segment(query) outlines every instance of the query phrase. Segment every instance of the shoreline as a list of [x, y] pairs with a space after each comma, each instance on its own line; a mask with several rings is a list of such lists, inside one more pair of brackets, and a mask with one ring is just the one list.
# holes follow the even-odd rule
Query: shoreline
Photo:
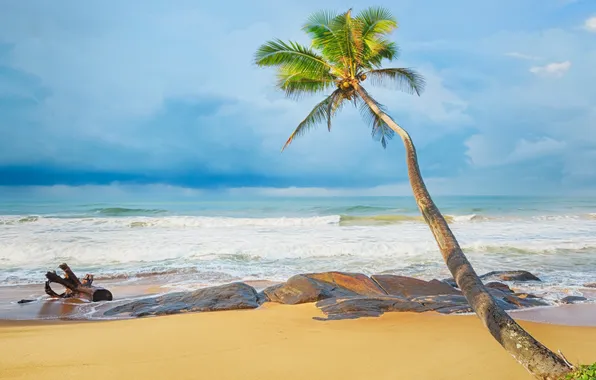
[[[83, 318], [75, 316], [76, 306], [81, 305], [80, 301], [48, 300], [32, 304], [15, 305], [18, 309], [7, 314], [13, 318], [5, 318], [0, 314], [0, 328], [4, 326], [18, 325], [27, 326], [31, 325], [85, 323], [108, 322], [139, 320], [151, 318], [163, 318], [167, 316], [134, 317], [128, 316], [121, 317]], [[529, 322], [556, 326], [575, 327], [589, 327], [596, 328], [596, 303], [580, 303], [576, 304], [543, 306], [515, 310], [508, 310], [507, 313], [518, 322]], [[268, 302], [253, 310], [257, 312], [282, 304]], [[460, 318], [476, 317], [475, 313], [462, 313], [464, 314], [439, 315]], [[207, 311], [205, 312], [190, 312], [182, 314], [218, 314], [230, 311]], [[30, 308], [31, 310], [20, 314], [18, 308]], [[411, 313], [415, 315], [437, 314], [431, 311], [424, 313]], [[389, 312], [385, 314], [411, 314], [408, 312]], [[286, 307], [298, 307], [303, 305], [282, 305]], [[309, 305], [316, 309], [315, 303], [302, 304]], [[109, 305], [108, 302], [102, 305]], [[36, 318], [31, 317], [36, 314]], [[19, 315], [24, 316], [19, 319]]]
[[[127, 320], [86, 322], [0, 321], [0, 378], [25, 380], [82, 377], [89, 379], [171, 378], [182, 379], [206, 378], [229, 379], [302, 379], [306, 378], [345, 379], [369, 378], [382, 379], [407, 378], [509, 380], [530, 379], [529, 375], [494, 341], [475, 316], [455, 316], [430, 313], [388, 313], [376, 318], [363, 318], [355, 320], [319, 321], [312, 318], [323, 315], [313, 304], [285, 305], [269, 303], [257, 309], [185, 314]], [[543, 343], [555, 351], [559, 349], [574, 363], [590, 363], [596, 361], [592, 342], [596, 341], [596, 327], [572, 327], [521, 321], [522, 326]], [[84, 342], [82, 350], [68, 350], [59, 348], [72, 337]]]
[[[101, 285], [111, 290], [118, 295], [114, 301], [93, 303], [74, 298], [64, 299], [50, 299], [41, 293], [41, 286], [34, 285], [6, 288], [0, 288], [0, 322], [15, 321], [37, 321], [42, 323], [52, 321], [74, 322], [91, 321], [103, 321], [136, 319], [135, 315], [103, 315], [106, 311], [150, 297], [163, 297], [181, 290], [168, 288], [167, 284], [162, 284], [146, 278], [132, 283], [112, 282], [102, 282]], [[557, 303], [546, 305], [535, 305], [529, 304], [517, 310], [507, 310], [514, 319], [555, 325], [596, 327], [596, 304], [594, 300], [594, 289], [587, 289], [588, 301], [572, 304]], [[279, 302], [293, 304], [293, 300], [277, 299], [270, 293], [265, 296], [262, 292], [264, 288], [275, 289], [279, 286], [284, 286], [288, 289], [279, 293], [282, 298], [294, 291], [308, 297], [308, 288], [292, 288], [289, 282], [281, 283], [264, 280], [244, 281], [255, 292], [260, 292], [266, 299], [249, 308], [264, 309], [263, 303]], [[365, 275], [353, 274], [346, 277], [339, 272], [325, 272], [317, 275], [320, 280], [333, 282], [334, 273], [338, 274], [337, 281], [349, 281], [342, 284], [338, 283], [334, 285], [346, 290], [366, 293], [367, 286], [377, 287], [376, 282], [366, 283], [371, 280]], [[432, 290], [430, 294], [436, 294], [440, 300], [439, 294], [447, 290], [445, 294], [460, 292], [441, 282], [427, 282], [417, 279], [397, 276], [392, 279], [396, 281], [405, 281], [401, 286], [413, 286], [410, 291], [425, 291]], [[32, 302], [18, 304], [16, 299], [26, 299], [33, 298]], [[386, 313], [402, 313], [413, 310], [387, 310]], [[505, 293], [497, 291], [496, 295], [503, 296], [517, 293]], [[525, 294], [519, 293], [522, 298], [513, 301], [524, 302]], [[316, 300], [305, 299], [300, 302], [312, 303]], [[434, 302], [431, 296], [422, 302]], [[463, 310], [462, 315], [474, 315]], [[194, 312], [212, 312], [208, 309]], [[210, 287], [199, 286], [200, 289], [209, 289]], [[187, 289], [187, 294], [195, 293]], [[350, 317], [346, 313], [342, 318]], [[384, 289], [376, 288], [384, 293]], [[440, 284], [438, 289], [434, 287]]]

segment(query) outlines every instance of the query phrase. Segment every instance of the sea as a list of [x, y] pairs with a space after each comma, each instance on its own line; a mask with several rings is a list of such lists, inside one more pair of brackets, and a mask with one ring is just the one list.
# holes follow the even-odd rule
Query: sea
[[[336, 270], [369, 274], [396, 274], [428, 279], [450, 277], [433, 237], [420, 215], [412, 197], [272, 197], [274, 198], [143, 201], [82, 202], [78, 200], [44, 201], [40, 200], [0, 201], [0, 291], [38, 284], [41, 292], [46, 273], [66, 261], [77, 274], [93, 273], [97, 283], [104, 281], [130, 284], [152, 281], [163, 291], [192, 289], [238, 281], [283, 281], [295, 274]], [[540, 277], [543, 282], [519, 285], [554, 300], [564, 295], [580, 294], [583, 284], [596, 281], [596, 198], [452, 196], [435, 198], [436, 202], [447, 219], [465, 253], [479, 274], [496, 270], [528, 270]]]

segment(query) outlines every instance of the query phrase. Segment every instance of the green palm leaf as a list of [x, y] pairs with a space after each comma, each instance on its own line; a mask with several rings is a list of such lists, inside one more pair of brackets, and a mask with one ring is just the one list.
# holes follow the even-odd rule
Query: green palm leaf
[[335, 77], [329, 73], [323, 74], [311, 71], [298, 71], [294, 68], [289, 66], [283, 66], [279, 68], [277, 75], [277, 86], [285, 92], [286, 96], [291, 98], [298, 99], [304, 95], [314, 94], [326, 91], [336, 83], [334, 83]]
[[255, 54], [255, 63], [260, 66], [283, 66], [287, 68], [291, 68], [296, 71], [305, 71], [314, 72], [322, 74], [329, 73], [332, 68], [330, 64], [321, 56], [310, 49], [295, 42], [284, 42], [277, 39], [267, 42], [260, 46]]
[[356, 18], [362, 21], [363, 25], [363, 39], [367, 41], [374, 42], [374, 39], [387, 35], [394, 31], [398, 26], [397, 22], [389, 10], [381, 7], [370, 7], [360, 12]]
[[[366, 102], [359, 97], [357, 97], [358, 101], [359, 109], [362, 116], [365, 120], [371, 127], [371, 134], [374, 139], [381, 142], [382, 147], [386, 149], [388, 141], [394, 137], [395, 133], [368, 105]], [[384, 112], [386, 111], [384, 106], [375, 100], [371, 98], [379, 108]]]
[[304, 135], [308, 131], [320, 124], [326, 121], [330, 130], [331, 126], [331, 119], [335, 113], [341, 106], [343, 99], [341, 95], [341, 91], [338, 89], [314, 107], [306, 118], [301, 122], [290, 136], [283, 147], [282, 151], [297, 137]]
[[423, 91], [425, 86], [425, 81], [422, 75], [413, 70], [405, 68], [387, 68], [385, 69], [379, 69], [371, 70], [365, 73], [370, 80], [371, 84], [376, 85], [387, 85], [392, 86], [407, 93], [420, 95]]

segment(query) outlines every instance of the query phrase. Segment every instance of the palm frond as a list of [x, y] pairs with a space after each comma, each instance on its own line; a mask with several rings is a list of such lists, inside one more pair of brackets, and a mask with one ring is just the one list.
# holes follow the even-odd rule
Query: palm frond
[[405, 68], [387, 68], [385, 69], [379, 69], [371, 70], [365, 73], [370, 80], [371, 84], [376, 85], [388, 85], [394, 87], [408, 93], [420, 95], [423, 91], [425, 86], [425, 81], [422, 75], [411, 69]]
[[349, 76], [355, 74], [354, 63], [357, 60], [355, 55], [358, 50], [355, 46], [360, 35], [358, 31], [357, 23], [351, 16], [350, 10], [342, 14], [337, 14], [327, 11], [321, 11], [310, 16], [303, 29], [312, 39], [312, 47], [320, 51], [324, 58], [336, 66], [340, 75]]
[[[382, 147], [386, 148], [388, 141], [394, 137], [395, 133], [369, 106], [361, 97], [356, 97], [360, 112], [362, 116], [371, 127], [371, 134], [374, 139], [381, 142]], [[385, 107], [369, 96], [369, 97], [382, 111], [386, 113]]]
[[259, 47], [254, 58], [255, 63], [260, 66], [282, 66], [291, 67], [296, 71], [307, 71], [321, 73], [329, 73], [332, 68], [330, 64], [321, 56], [312, 50], [296, 42], [287, 42], [278, 39], [269, 41]]
[[397, 22], [390, 12], [386, 9], [381, 7], [371, 7], [360, 12], [356, 18], [359, 22], [361, 26], [361, 36], [363, 48], [362, 55], [363, 55], [362, 64], [364, 68], [372, 69], [374, 67], [380, 67], [383, 59], [391, 60], [397, 57], [398, 52], [397, 45], [385, 38], [397, 27]]
[[335, 90], [330, 97], [331, 98], [328, 104], [327, 109], [327, 122], [328, 130], [331, 131], [331, 122], [332, 118], [342, 107], [344, 103], [345, 98], [340, 90]]
[[363, 25], [363, 40], [370, 40], [390, 34], [397, 28], [398, 24], [394, 17], [388, 9], [381, 7], [369, 7], [358, 14], [356, 18], [362, 21]]
[[304, 24], [302, 28], [309, 36], [312, 40], [312, 46], [317, 49], [321, 49], [323, 47], [320, 44], [322, 39], [324, 39], [328, 34], [333, 32], [330, 28], [331, 21], [340, 16], [335, 12], [324, 10], [320, 11], [316, 12], [309, 16], [306, 23]]
[[332, 94], [316, 105], [305, 119], [301, 122], [290, 136], [283, 147], [282, 151], [297, 137], [302, 136], [311, 129], [326, 121], [330, 125], [331, 121], [330, 121], [334, 114], [342, 105], [337, 102], [343, 102], [343, 97], [341, 96], [341, 92], [338, 88]]
[[319, 73], [315, 71], [300, 71], [290, 66], [281, 66], [278, 71], [277, 76], [277, 87], [283, 90], [287, 97], [298, 99], [304, 95], [314, 94], [326, 91], [331, 87], [335, 85], [335, 76], [329, 73]]
[[399, 54], [399, 48], [396, 43], [388, 40], [381, 39], [377, 39], [374, 43], [374, 48], [368, 48], [365, 52], [365, 57], [363, 61], [368, 64], [362, 66], [372, 70], [374, 68], [380, 68], [382, 64], [385, 59], [390, 61], [398, 58]]

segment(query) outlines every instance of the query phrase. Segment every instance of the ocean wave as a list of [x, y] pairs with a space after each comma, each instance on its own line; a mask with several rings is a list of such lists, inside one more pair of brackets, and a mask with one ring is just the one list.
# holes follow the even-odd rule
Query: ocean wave
[[40, 218], [40, 216], [31, 215], [29, 216], [23, 216], [15, 217], [1, 218], [0, 221], [0, 225], [14, 225], [26, 223], [30, 223], [37, 222]]
[[368, 214], [384, 212], [395, 212], [400, 210], [395, 207], [374, 206], [360, 205], [353, 205], [355, 206], [331, 207], [318, 207], [313, 210], [317, 211], [320, 214]]
[[168, 212], [168, 210], [158, 209], [127, 208], [119, 207], [110, 207], [106, 208], [97, 208], [89, 210], [93, 213], [105, 216], [135, 216], [154, 215], [166, 213]]
[[393, 215], [389, 214], [387, 215], [371, 215], [367, 216], [345, 215], [340, 215], [339, 224], [342, 226], [355, 226], [378, 225], [382, 225], [395, 224], [405, 222], [423, 222], [424, 220], [422, 216], [404, 215]]
[[[424, 222], [424, 218], [422, 216], [401, 214], [387, 214], [383, 215], [369, 215], [365, 216], [355, 215], [340, 215], [340, 219], [339, 224], [343, 226], [370, 225], [386, 225], [397, 224], [405, 222]], [[443, 215], [448, 223], [474, 222], [483, 221], [487, 221], [490, 219], [484, 216], [473, 214], [468, 215]]]

